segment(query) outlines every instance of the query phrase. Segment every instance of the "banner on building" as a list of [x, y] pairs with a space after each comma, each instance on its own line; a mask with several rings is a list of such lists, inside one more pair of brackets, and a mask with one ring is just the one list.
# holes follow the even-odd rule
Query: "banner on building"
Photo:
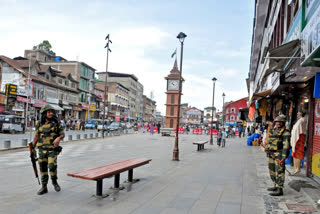
[[89, 104], [82, 104], [82, 109], [88, 110], [89, 108]]
[[25, 87], [27, 95], [27, 96], [32, 97], [33, 95], [33, 81], [31, 81], [30, 79], [26, 81], [26, 86]]
[[312, 173], [317, 176], [320, 177], [320, 99], [318, 98], [319, 99], [315, 99], [314, 114], [314, 125], [313, 142], [312, 161]]
[[115, 119], [115, 121], [118, 121], [119, 123], [120, 119], [120, 112], [116, 112]]

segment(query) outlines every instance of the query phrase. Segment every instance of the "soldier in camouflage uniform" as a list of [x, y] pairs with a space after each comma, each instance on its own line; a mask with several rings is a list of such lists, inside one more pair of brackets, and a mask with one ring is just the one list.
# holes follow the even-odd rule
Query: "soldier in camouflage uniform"
[[280, 115], [274, 120], [275, 126], [274, 128], [270, 130], [269, 135], [269, 139], [266, 145], [266, 149], [268, 153], [269, 161], [269, 170], [270, 176], [275, 186], [267, 189], [273, 192], [269, 195], [275, 196], [279, 196], [283, 195], [283, 191], [285, 176], [285, 166], [284, 162], [287, 157], [289, 153], [290, 145], [290, 133], [285, 127], [286, 119], [286, 115]]
[[43, 106], [40, 112], [41, 114], [41, 120], [36, 122], [36, 127], [35, 136], [33, 142], [33, 147], [38, 146], [39, 152], [38, 150], [39, 156], [38, 160], [41, 177], [42, 188], [37, 192], [38, 196], [44, 194], [48, 192], [47, 188], [47, 184], [49, 179], [48, 172], [49, 167], [50, 174], [55, 191], [59, 192], [61, 188], [57, 182], [57, 155], [59, 154], [59, 150], [60, 146], [59, 147], [60, 140], [64, 138], [64, 131], [60, 123], [55, 115], [54, 108], [48, 104], [48, 105]]

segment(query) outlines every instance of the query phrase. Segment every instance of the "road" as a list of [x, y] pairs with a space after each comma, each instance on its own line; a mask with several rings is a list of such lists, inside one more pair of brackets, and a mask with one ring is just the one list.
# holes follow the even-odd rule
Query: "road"
[[[192, 213], [196, 214], [207, 213], [283, 213], [289, 211], [285, 203], [313, 205], [303, 194], [292, 189], [286, 184], [284, 192], [285, 196], [276, 198], [269, 196], [266, 188], [271, 185], [267, 167], [267, 162], [264, 152], [258, 147], [247, 147], [243, 138], [227, 139], [226, 148], [221, 148], [216, 145], [205, 145], [205, 150], [198, 152], [192, 142], [199, 140], [209, 140], [209, 136], [199, 135], [179, 135], [179, 153], [180, 161], [172, 161], [172, 154], [174, 142], [174, 137], [162, 137], [156, 134], [141, 133], [104, 138], [66, 142], [62, 143], [63, 150], [58, 159], [58, 180], [62, 188], [61, 192], [55, 192], [50, 182], [48, 187], [49, 193], [39, 197], [36, 193], [40, 187], [34, 177], [27, 149], [0, 152], [0, 213], [86, 213], [95, 214], [100, 213], [165, 214]], [[127, 184], [123, 183], [127, 176], [126, 172], [121, 175], [120, 181], [126, 187], [123, 191], [109, 189], [113, 184], [113, 179], [104, 179], [104, 192], [108, 192], [110, 196], [103, 199], [98, 199], [93, 196], [96, 190], [96, 182], [70, 177], [66, 173], [99, 166], [135, 157], [152, 158], [150, 164], [134, 169], [134, 177], [141, 180], [134, 184]]]

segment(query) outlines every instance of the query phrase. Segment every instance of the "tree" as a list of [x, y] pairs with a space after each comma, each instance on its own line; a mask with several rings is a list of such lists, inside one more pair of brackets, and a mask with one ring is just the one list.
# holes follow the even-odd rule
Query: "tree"
[[52, 47], [49, 41], [48, 40], [44, 40], [44, 41], [36, 46], [33, 46], [33, 50], [40, 49], [47, 51], [50, 51]]

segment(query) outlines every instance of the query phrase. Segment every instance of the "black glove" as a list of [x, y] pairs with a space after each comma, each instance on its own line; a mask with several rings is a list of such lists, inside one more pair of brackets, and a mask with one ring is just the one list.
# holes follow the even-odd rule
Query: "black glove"
[[60, 146], [56, 147], [54, 147], [54, 151], [58, 153], [56, 154], [59, 155], [62, 151], [63, 148]]

